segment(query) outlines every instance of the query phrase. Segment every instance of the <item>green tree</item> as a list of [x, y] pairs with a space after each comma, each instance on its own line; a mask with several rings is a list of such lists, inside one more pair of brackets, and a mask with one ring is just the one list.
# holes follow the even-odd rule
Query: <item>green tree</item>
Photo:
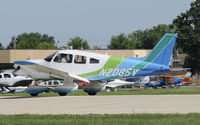
[[112, 36], [110, 44], [107, 46], [109, 49], [134, 49], [136, 45], [134, 41], [132, 43], [128, 38], [128, 36], [127, 36], [123, 33], [120, 34], [116, 36]]
[[0, 49], [4, 49], [2, 43], [0, 43]]
[[144, 33], [144, 31], [140, 30], [136, 30], [138, 31], [135, 31], [129, 34], [128, 37], [129, 41], [135, 42], [135, 48], [139, 49], [143, 48], [143, 44], [142, 41]]
[[7, 48], [10, 49], [16, 48], [17, 49], [54, 49], [56, 48], [55, 43], [54, 37], [52, 36], [48, 36], [47, 34], [43, 34], [43, 35], [39, 33], [23, 33], [23, 34], [16, 36], [18, 37], [13, 36], [10, 43]]
[[173, 20], [174, 27], [176, 27], [176, 32], [177, 32], [179, 37], [178, 37], [177, 41], [178, 47], [182, 48], [183, 52], [187, 54], [188, 56], [185, 60], [185, 66], [192, 68], [192, 72], [200, 74], [200, 48], [199, 50], [200, 46], [200, 0], [196, 0], [196, 1], [191, 3], [191, 8], [187, 11], [185, 13], [181, 13], [177, 18]]
[[74, 50], [75, 49], [90, 49], [90, 47], [87, 41], [77, 36], [76, 36], [72, 38], [68, 41], [67, 45], [70, 46], [72, 46]]
[[14, 35], [11, 39], [11, 41], [7, 47], [9, 49], [15, 49], [16, 47], [16, 37]]
[[38, 46], [37, 50], [38, 49], [57, 49], [57, 47], [53, 44], [52, 44], [45, 42], [41, 42]]
[[154, 28], [143, 30], [145, 31], [139, 30], [138, 30], [128, 35], [128, 37], [130, 41], [134, 41], [136, 44], [136, 48], [139, 49], [152, 49], [161, 38], [166, 32], [173, 32], [173, 29], [168, 25], [163, 24], [159, 24], [159, 25], [152, 27]]

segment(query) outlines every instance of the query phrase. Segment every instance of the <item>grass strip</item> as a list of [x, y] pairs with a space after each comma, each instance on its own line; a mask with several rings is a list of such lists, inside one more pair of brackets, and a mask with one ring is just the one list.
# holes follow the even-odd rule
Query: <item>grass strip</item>
[[200, 123], [200, 114], [126, 114], [112, 115], [114, 114], [108, 115], [109, 114], [101, 115], [96, 114], [82, 115], [36, 115], [24, 114], [22, 115], [0, 115], [0, 124], [3, 125], [62, 125], [66, 124], [73, 125], [120, 125], [169, 125], [199, 125]]
[[[173, 88], [175, 89], [167, 88], [163, 89], [163, 88], [156, 89], [152, 89], [136, 88], [119, 88], [117, 92], [112, 91], [110, 92], [101, 92], [97, 93], [97, 96], [112, 95], [199, 95], [200, 93], [200, 87], [184, 87], [180, 88]], [[83, 89], [79, 89], [79, 90], [72, 93], [68, 93], [67, 97], [68, 96], [85, 96], [89, 95], [82, 90]], [[0, 96], [30, 96], [29, 94], [25, 93], [18, 93], [12, 94], [8, 93], [10, 94], [0, 94]], [[53, 92], [48, 92], [50, 93], [40, 93], [39, 96], [59, 96], [58, 94]]]

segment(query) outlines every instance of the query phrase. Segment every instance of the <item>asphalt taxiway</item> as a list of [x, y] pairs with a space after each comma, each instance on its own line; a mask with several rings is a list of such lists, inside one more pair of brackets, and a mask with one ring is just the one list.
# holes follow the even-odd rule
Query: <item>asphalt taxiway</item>
[[200, 95], [126, 95], [122, 96], [68, 96], [60, 97], [62, 96], [52, 97], [10, 97], [0, 96], [0, 114], [91, 114], [89, 113], [96, 114], [119, 114], [123, 113], [127, 114], [142, 113], [194, 113], [200, 113]]

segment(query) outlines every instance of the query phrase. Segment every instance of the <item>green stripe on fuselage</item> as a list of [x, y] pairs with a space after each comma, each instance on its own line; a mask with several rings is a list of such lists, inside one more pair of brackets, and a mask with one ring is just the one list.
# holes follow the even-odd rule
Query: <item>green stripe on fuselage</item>
[[84, 77], [88, 77], [92, 76], [99, 75], [102, 69], [115, 69], [125, 58], [113, 56], [110, 56], [108, 60], [104, 66], [104, 67], [96, 71], [84, 74], [79, 75], [79, 76]]

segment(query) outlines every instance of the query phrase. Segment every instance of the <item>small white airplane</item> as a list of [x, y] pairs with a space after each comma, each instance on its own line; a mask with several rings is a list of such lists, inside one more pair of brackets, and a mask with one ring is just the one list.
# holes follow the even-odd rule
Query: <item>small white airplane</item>
[[62, 86], [64, 82], [65, 81], [59, 80], [48, 80], [50, 81], [46, 81], [38, 85], [43, 86], [54, 87], [58, 86]]
[[111, 91], [109, 90], [117, 91], [117, 88], [120, 87], [124, 86], [131, 85], [135, 87], [136, 85], [136, 87], [140, 87], [145, 84], [149, 83], [150, 79], [149, 76], [144, 76], [146, 77], [135, 78], [137, 79], [132, 79], [131, 81], [127, 81], [119, 79], [115, 79], [115, 80], [109, 82], [103, 83], [106, 87], [106, 91]]
[[[83, 91], [85, 91], [90, 95], [94, 95], [98, 92], [102, 91], [106, 87], [99, 84], [99, 81], [104, 80], [125, 78], [142, 76], [159, 75], [168, 73], [170, 69], [169, 67], [169, 63], [174, 46], [178, 34], [172, 33], [166, 33], [163, 37], [157, 44], [153, 49], [147, 56], [140, 58], [136, 58], [130, 57], [128, 58], [112, 56], [105, 54], [100, 54], [82, 51], [76, 50], [61, 50], [50, 55], [44, 59], [32, 60], [19, 61], [15, 61], [14, 64], [15, 69], [22, 70], [28, 74], [31, 72], [36, 72], [45, 74], [41, 79], [55, 78], [64, 80], [64, 85], [62, 86], [55, 87], [54, 91], [61, 95], [65, 95], [70, 92], [76, 91], [78, 89], [78, 85], [73, 82], [76, 81], [82, 81], [90, 83], [89, 87]], [[34, 88], [26, 93], [30, 93], [28, 94], [36, 95], [42, 92], [42, 89], [36, 89]]]
[[143, 76], [145, 77], [137, 78], [137, 79], [135, 83], [132, 85], [135, 87], [140, 88], [144, 85], [148, 83], [149, 83], [150, 79], [150, 77], [148, 76]]
[[24, 76], [17, 76], [12, 73], [8, 72], [2, 72], [4, 73], [0, 73], [0, 83], [1, 91], [0, 91], [1, 93], [5, 93], [12, 92], [10, 93], [19, 92], [17, 91], [21, 88], [10, 88], [8, 87], [13, 87], [26, 86], [30, 85], [32, 83], [32, 79], [30, 78], [28, 78]]
[[20, 93], [25, 92], [28, 87], [23, 86], [25, 87], [22, 86], [19, 86], [17, 87], [9, 87], [9, 89], [8, 89], [5, 87], [3, 87], [4, 91], [0, 90], [0, 94], [11, 93]]

